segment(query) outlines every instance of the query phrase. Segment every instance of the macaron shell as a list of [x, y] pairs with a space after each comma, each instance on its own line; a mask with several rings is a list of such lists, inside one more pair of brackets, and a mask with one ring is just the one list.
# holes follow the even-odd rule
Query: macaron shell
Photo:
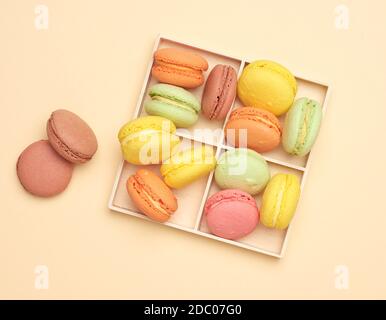
[[287, 228], [294, 215], [300, 195], [300, 185], [299, 180], [295, 175], [289, 174], [277, 174], [269, 182], [264, 192], [262, 200], [261, 217], [261, 222], [266, 226], [270, 228], [283, 229]]
[[[280, 144], [281, 134], [281, 126], [279, 121], [273, 114], [266, 110], [252, 107], [242, 107], [233, 111], [226, 125], [225, 129], [226, 139], [228, 144], [238, 147], [243, 146], [244, 148], [245, 129], [247, 139], [246, 143], [248, 147], [258, 152], [266, 152], [274, 149]], [[258, 119], [264, 119], [262, 121]]]
[[206, 221], [210, 232], [218, 236], [226, 239], [235, 240], [242, 238], [252, 232], [257, 226], [259, 219], [259, 213], [255, 201], [245, 201], [246, 197], [252, 198], [247, 194], [238, 190], [223, 190], [209, 198], [206, 204], [205, 209]]
[[171, 191], [160, 178], [150, 171], [142, 169], [140, 169], [137, 173], [129, 178], [127, 182], [127, 190], [130, 197], [133, 202], [139, 210], [150, 218], [156, 221], [161, 222], [166, 222], [177, 209], [177, 200]]
[[73, 164], [67, 161], [58, 154], [51, 146], [47, 140], [41, 140], [29, 145], [21, 154], [17, 162], [17, 174], [19, 179], [25, 190], [36, 196], [45, 197], [49, 197], [54, 196], [64, 191], [71, 180], [73, 169]]
[[278, 116], [284, 113], [289, 109], [293, 102], [297, 89], [296, 79], [294, 77], [286, 68], [272, 61], [261, 60], [250, 63], [243, 71], [238, 82], [237, 91], [238, 96], [244, 105], [262, 108], [267, 110]]
[[191, 126], [197, 122], [198, 118], [198, 113], [195, 113], [164, 102], [153, 100], [149, 100], [145, 102], [144, 107], [146, 112], [151, 115], [156, 115], [161, 116], [170, 120], [176, 125], [176, 127], [182, 128], [186, 128]]
[[268, 165], [264, 158], [254, 151], [249, 149], [233, 149], [235, 150], [230, 150], [222, 154], [218, 161], [215, 171], [215, 180], [218, 186], [222, 189], [238, 189], [246, 192], [252, 195], [256, 194], [263, 190], [270, 178], [270, 174]]
[[201, 56], [197, 54], [190, 51], [177, 48], [173, 48], [162, 48], [157, 50], [154, 55], [156, 62], [163, 62], [180, 66], [187, 67], [197, 70], [202, 71], [206, 71], [208, 68], [208, 62]]
[[75, 163], [83, 163], [89, 161], [93, 156], [97, 150], [98, 145], [96, 137], [93, 131], [86, 122], [74, 113], [70, 111], [62, 109], [60, 109], [53, 112], [47, 123], [47, 133], [49, 141], [54, 149], [64, 158], [69, 161]]
[[236, 96], [237, 78], [237, 74], [233, 67], [225, 65], [216, 65], [210, 73], [206, 82], [202, 97], [202, 107], [203, 113], [207, 118], [212, 119], [220, 120], [225, 118]]
[[164, 163], [161, 166], [160, 170], [165, 182], [169, 187], [179, 189], [208, 174], [216, 167], [216, 161], [213, 148], [205, 146], [203, 147], [198, 147], [185, 150], [174, 155]]
[[228, 189], [217, 192], [209, 197], [206, 202], [204, 208], [204, 214], [207, 214], [212, 207], [217, 205], [220, 202], [224, 200], [230, 200], [234, 201], [235, 200], [247, 203], [248, 204], [254, 206], [256, 206], [256, 202], [254, 198], [249, 194], [245, 192], [238, 189]]
[[314, 100], [306, 98], [299, 98], [294, 104], [287, 113], [284, 126], [282, 143], [283, 147], [288, 153], [299, 156], [304, 156], [309, 153], [316, 140], [320, 128], [322, 117], [322, 110], [320, 104]]

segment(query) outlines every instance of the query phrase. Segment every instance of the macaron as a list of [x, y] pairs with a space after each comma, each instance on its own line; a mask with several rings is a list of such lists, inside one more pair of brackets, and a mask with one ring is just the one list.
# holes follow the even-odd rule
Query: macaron
[[179, 152], [175, 154], [169, 159], [162, 164], [160, 170], [165, 182], [169, 187], [178, 189], [183, 187], [202, 177], [206, 176], [216, 167], [216, 161], [213, 147], [205, 145], [199, 145]]
[[159, 164], [164, 160], [169, 158], [174, 151], [176, 146], [180, 143], [179, 137], [175, 135], [176, 128], [173, 122], [163, 117], [155, 116], [144, 116], [131, 121], [122, 126], [118, 134], [118, 138], [120, 142], [124, 159], [128, 162], [133, 164], [140, 165]]
[[47, 140], [40, 140], [29, 145], [19, 156], [16, 167], [17, 175], [21, 183], [25, 190], [34, 195], [42, 197], [49, 197], [54, 196], [64, 191], [68, 185], [71, 179], [73, 171], [73, 164], [61, 157], [51, 146]]
[[294, 174], [276, 174], [269, 182], [264, 192], [262, 200], [261, 217], [261, 221], [266, 227], [279, 229], [281, 230], [287, 228], [294, 215], [300, 195], [300, 186], [299, 179]]
[[259, 211], [253, 197], [247, 193], [236, 189], [227, 189], [216, 193], [207, 199], [204, 209], [204, 214], [206, 218], [207, 225], [211, 233], [215, 235], [226, 239], [237, 240], [249, 234], [254, 231], [259, 221]]
[[73, 112], [64, 109], [60, 109], [53, 112], [47, 122], [47, 131], [48, 139], [51, 145], [64, 159], [77, 164], [84, 163], [90, 160], [97, 150], [98, 145], [96, 137], [93, 131], [86, 122]]
[[131, 199], [138, 209], [147, 216], [152, 219], [159, 222], [166, 222], [170, 217], [178, 208], [177, 200], [172, 192], [162, 180], [162, 179], [152, 172], [145, 169], [141, 169], [129, 177], [126, 184], [128, 193]]
[[248, 64], [243, 71], [238, 82], [237, 89], [238, 96], [244, 105], [256, 107], [265, 109], [271, 112], [277, 116], [284, 114], [289, 109], [293, 102], [297, 91], [297, 85], [296, 80], [290, 71], [283, 66], [273, 61], [261, 60]]
[[270, 178], [270, 173], [267, 162], [265, 160], [262, 156], [253, 150], [241, 148], [231, 150], [227, 151], [222, 154], [217, 162], [217, 165], [215, 171], [215, 180], [218, 186], [222, 189], [238, 189], [246, 192], [252, 195], [255, 195], [264, 189]]
[[283, 131], [283, 135], [282, 144], [285, 151], [292, 155], [300, 156], [304, 156], [309, 153], [316, 140], [320, 128], [322, 117], [322, 109], [320, 105], [317, 101], [305, 97], [297, 100], [295, 102], [286, 115]]
[[215, 120], [221, 120], [225, 118], [232, 105], [236, 95], [237, 79], [237, 75], [235, 69], [228, 65], [217, 64], [211, 71], [206, 81], [201, 101], [203, 113], [208, 119]]
[[170, 120], [178, 127], [189, 127], [198, 121], [198, 114], [201, 108], [199, 100], [190, 92], [182, 88], [173, 85], [165, 84], [156, 84], [150, 88], [149, 93], [151, 100], [146, 101], [144, 105], [146, 112], [151, 115], [160, 116]]
[[277, 117], [272, 113], [263, 109], [251, 107], [242, 107], [232, 111], [225, 128], [225, 137], [228, 144], [237, 147], [247, 147], [259, 152], [267, 152], [277, 147], [280, 143], [282, 131], [281, 125]]
[[203, 72], [208, 69], [208, 62], [200, 55], [187, 50], [176, 48], [161, 48], [156, 51], [154, 55], [154, 64], [152, 68], [152, 75], [160, 82], [166, 83], [191, 89], [200, 86], [204, 83], [204, 77]]

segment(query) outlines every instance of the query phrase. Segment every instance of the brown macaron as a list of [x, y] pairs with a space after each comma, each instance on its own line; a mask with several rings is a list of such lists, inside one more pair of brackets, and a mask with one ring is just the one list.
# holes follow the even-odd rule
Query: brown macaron
[[217, 64], [211, 71], [206, 82], [202, 97], [202, 101], [201, 102], [203, 114], [209, 119], [221, 120], [225, 118], [236, 96], [237, 80], [237, 75], [235, 70], [232, 66]]
[[90, 160], [97, 150], [98, 145], [96, 137], [93, 131], [85, 121], [71, 111], [60, 109], [53, 112], [47, 123], [47, 131], [48, 139], [52, 147], [65, 159], [73, 163], [84, 163]]
[[47, 140], [40, 140], [29, 145], [21, 154], [18, 159], [16, 167], [18, 177], [23, 187], [29, 192], [34, 195], [42, 197], [50, 197], [58, 194], [65, 190], [71, 179], [73, 170], [73, 164], [62, 158], [51, 146]]

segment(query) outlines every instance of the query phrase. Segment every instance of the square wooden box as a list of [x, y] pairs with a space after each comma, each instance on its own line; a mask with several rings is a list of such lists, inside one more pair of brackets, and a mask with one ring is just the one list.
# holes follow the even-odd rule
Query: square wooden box
[[[178, 200], [179, 208], [165, 225], [222, 242], [279, 258], [283, 257], [288, 239], [291, 224], [287, 230], [281, 231], [267, 228], [260, 224], [251, 234], [237, 241], [224, 239], [209, 233], [203, 213], [203, 209], [206, 199], [211, 195], [219, 190], [213, 178], [213, 172], [206, 177], [201, 178], [183, 189], [173, 190]], [[187, 129], [178, 129], [176, 134], [183, 138], [182, 147], [186, 146], [195, 141], [206, 143], [215, 147], [217, 159], [225, 151], [233, 148], [224, 144], [223, 129], [227, 119], [223, 121], [210, 121], [200, 115], [198, 122], [193, 126]], [[144, 215], [139, 212], [131, 201], [126, 190], [126, 179], [140, 167], [121, 161], [108, 205], [111, 210], [127, 214], [151, 221]], [[271, 175], [278, 172], [293, 173], [301, 179], [302, 190], [311, 163], [312, 153], [304, 157], [289, 156], [280, 146], [273, 151], [262, 154], [269, 164]], [[248, 60], [237, 58], [207, 50], [163, 36], [159, 36], [156, 41], [153, 52], [160, 48], [167, 47], [178, 47], [188, 49], [201, 55], [209, 62], [209, 68], [205, 75], [217, 64], [227, 64], [234, 67], [239, 77], [244, 67], [248, 64]], [[328, 85], [295, 75], [297, 80], [298, 87], [297, 98], [305, 96], [315, 99], [322, 104], [324, 114], [330, 90]], [[133, 117], [133, 119], [147, 114], [142, 106], [148, 97], [148, 89], [157, 82], [151, 75], [151, 69], [153, 62], [153, 57], [149, 63], [144, 82]], [[190, 91], [201, 99], [203, 86]], [[198, 136], [194, 134], [194, 129], [212, 129]], [[159, 174], [159, 165], [146, 166], [147, 169], [153, 170]], [[232, 109], [242, 105], [236, 97]], [[261, 200], [261, 193], [255, 197], [259, 208]], [[281, 116], [280, 121], [285, 119]]]

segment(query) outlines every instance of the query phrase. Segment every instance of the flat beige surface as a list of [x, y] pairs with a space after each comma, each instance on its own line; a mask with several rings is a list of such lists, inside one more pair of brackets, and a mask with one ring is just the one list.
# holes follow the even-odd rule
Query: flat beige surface
[[[334, 10], [341, 1], [194, 1], [165, 1], [161, 4], [123, 1], [43, 1], [49, 10], [49, 30], [36, 30], [34, 24], [36, 1], [0, 0], [0, 120], [1, 165], [0, 170], [0, 298], [334, 298], [386, 298], [386, 212], [384, 187], [386, 155], [384, 146], [386, 110], [386, 59], [384, 1], [343, 1], [349, 10], [350, 24], [348, 30], [337, 30]], [[296, 73], [329, 83], [333, 89], [326, 116], [315, 150], [314, 158], [285, 258], [278, 260], [107, 210], [107, 204], [121, 155], [116, 137], [117, 130], [131, 115], [138, 97], [154, 41], [158, 33], [169, 34], [176, 38], [237, 56], [251, 58], [267, 58], [281, 62]], [[14, 164], [23, 148], [34, 141], [45, 137], [45, 123], [51, 111], [60, 107], [69, 108], [87, 120], [97, 134], [100, 149], [92, 162], [76, 168], [72, 182], [64, 194], [52, 199], [37, 199], [24, 192], [16, 177]], [[49, 273], [49, 289], [35, 289], [35, 269], [36, 265], [47, 265]], [[349, 273], [343, 274], [339, 266]]]

